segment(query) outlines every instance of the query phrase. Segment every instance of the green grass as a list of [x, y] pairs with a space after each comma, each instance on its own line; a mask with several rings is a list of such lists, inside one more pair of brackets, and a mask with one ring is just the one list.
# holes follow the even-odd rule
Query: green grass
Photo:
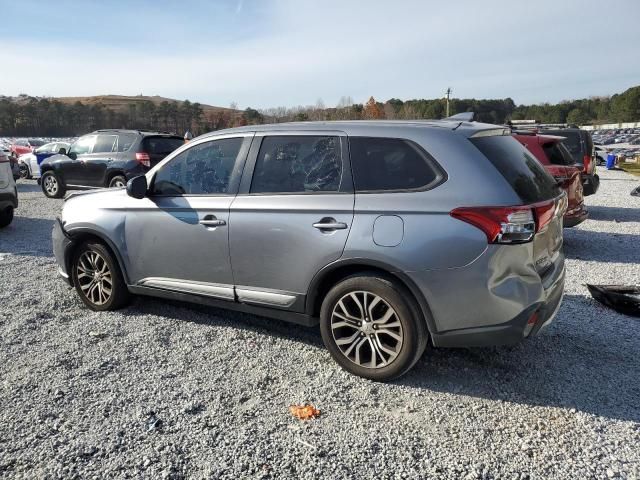
[[619, 167], [626, 171], [626, 172], [630, 173], [634, 175], [640, 176], [640, 163], [632, 163], [627, 162], [619, 164]]

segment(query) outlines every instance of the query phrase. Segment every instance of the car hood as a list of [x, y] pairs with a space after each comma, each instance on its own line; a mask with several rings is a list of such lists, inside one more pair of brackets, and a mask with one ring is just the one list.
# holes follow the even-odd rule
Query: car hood
[[73, 191], [65, 195], [64, 199], [67, 201], [74, 198], [81, 197], [91, 196], [93, 201], [101, 202], [102, 201], [107, 202], [112, 201], [117, 198], [122, 198], [123, 196], [127, 196], [125, 188], [100, 188], [97, 189]]
[[59, 161], [68, 161], [69, 157], [65, 155], [57, 154], [55, 154], [43, 160], [42, 165], [47, 164], [51, 164], [55, 163]]

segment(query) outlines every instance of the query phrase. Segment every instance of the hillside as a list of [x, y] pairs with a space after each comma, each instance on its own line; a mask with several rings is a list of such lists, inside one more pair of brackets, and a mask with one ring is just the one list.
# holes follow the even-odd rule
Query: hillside
[[[124, 112], [129, 110], [131, 104], [141, 105], [144, 101], [149, 101], [158, 106], [163, 102], [176, 103], [181, 105], [184, 101], [158, 96], [151, 96], [139, 95], [135, 96], [113, 95], [100, 95], [96, 96], [74, 97], [47, 97], [48, 100], [55, 101], [68, 105], [72, 105], [78, 102], [88, 106], [101, 104], [108, 109], [120, 112]], [[228, 108], [204, 104], [200, 104], [204, 113], [211, 112], [219, 112], [224, 111], [233, 112], [234, 110]], [[18, 103], [24, 102], [25, 97], [15, 97], [14, 100]]]

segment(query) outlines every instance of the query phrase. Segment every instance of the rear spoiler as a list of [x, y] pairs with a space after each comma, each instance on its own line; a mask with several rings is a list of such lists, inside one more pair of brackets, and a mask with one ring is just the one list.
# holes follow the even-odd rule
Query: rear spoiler
[[475, 113], [476, 112], [462, 112], [464, 113], [460, 113], [444, 118], [444, 120], [454, 121], [469, 122], [470, 122], [474, 121]]

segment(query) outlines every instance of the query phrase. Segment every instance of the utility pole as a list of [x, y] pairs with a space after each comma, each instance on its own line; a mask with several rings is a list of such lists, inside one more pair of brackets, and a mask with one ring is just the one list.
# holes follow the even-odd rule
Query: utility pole
[[451, 87], [448, 87], [446, 91], [446, 96], [445, 94], [446, 102], [446, 117], [449, 117], [449, 102], [452, 91]]

